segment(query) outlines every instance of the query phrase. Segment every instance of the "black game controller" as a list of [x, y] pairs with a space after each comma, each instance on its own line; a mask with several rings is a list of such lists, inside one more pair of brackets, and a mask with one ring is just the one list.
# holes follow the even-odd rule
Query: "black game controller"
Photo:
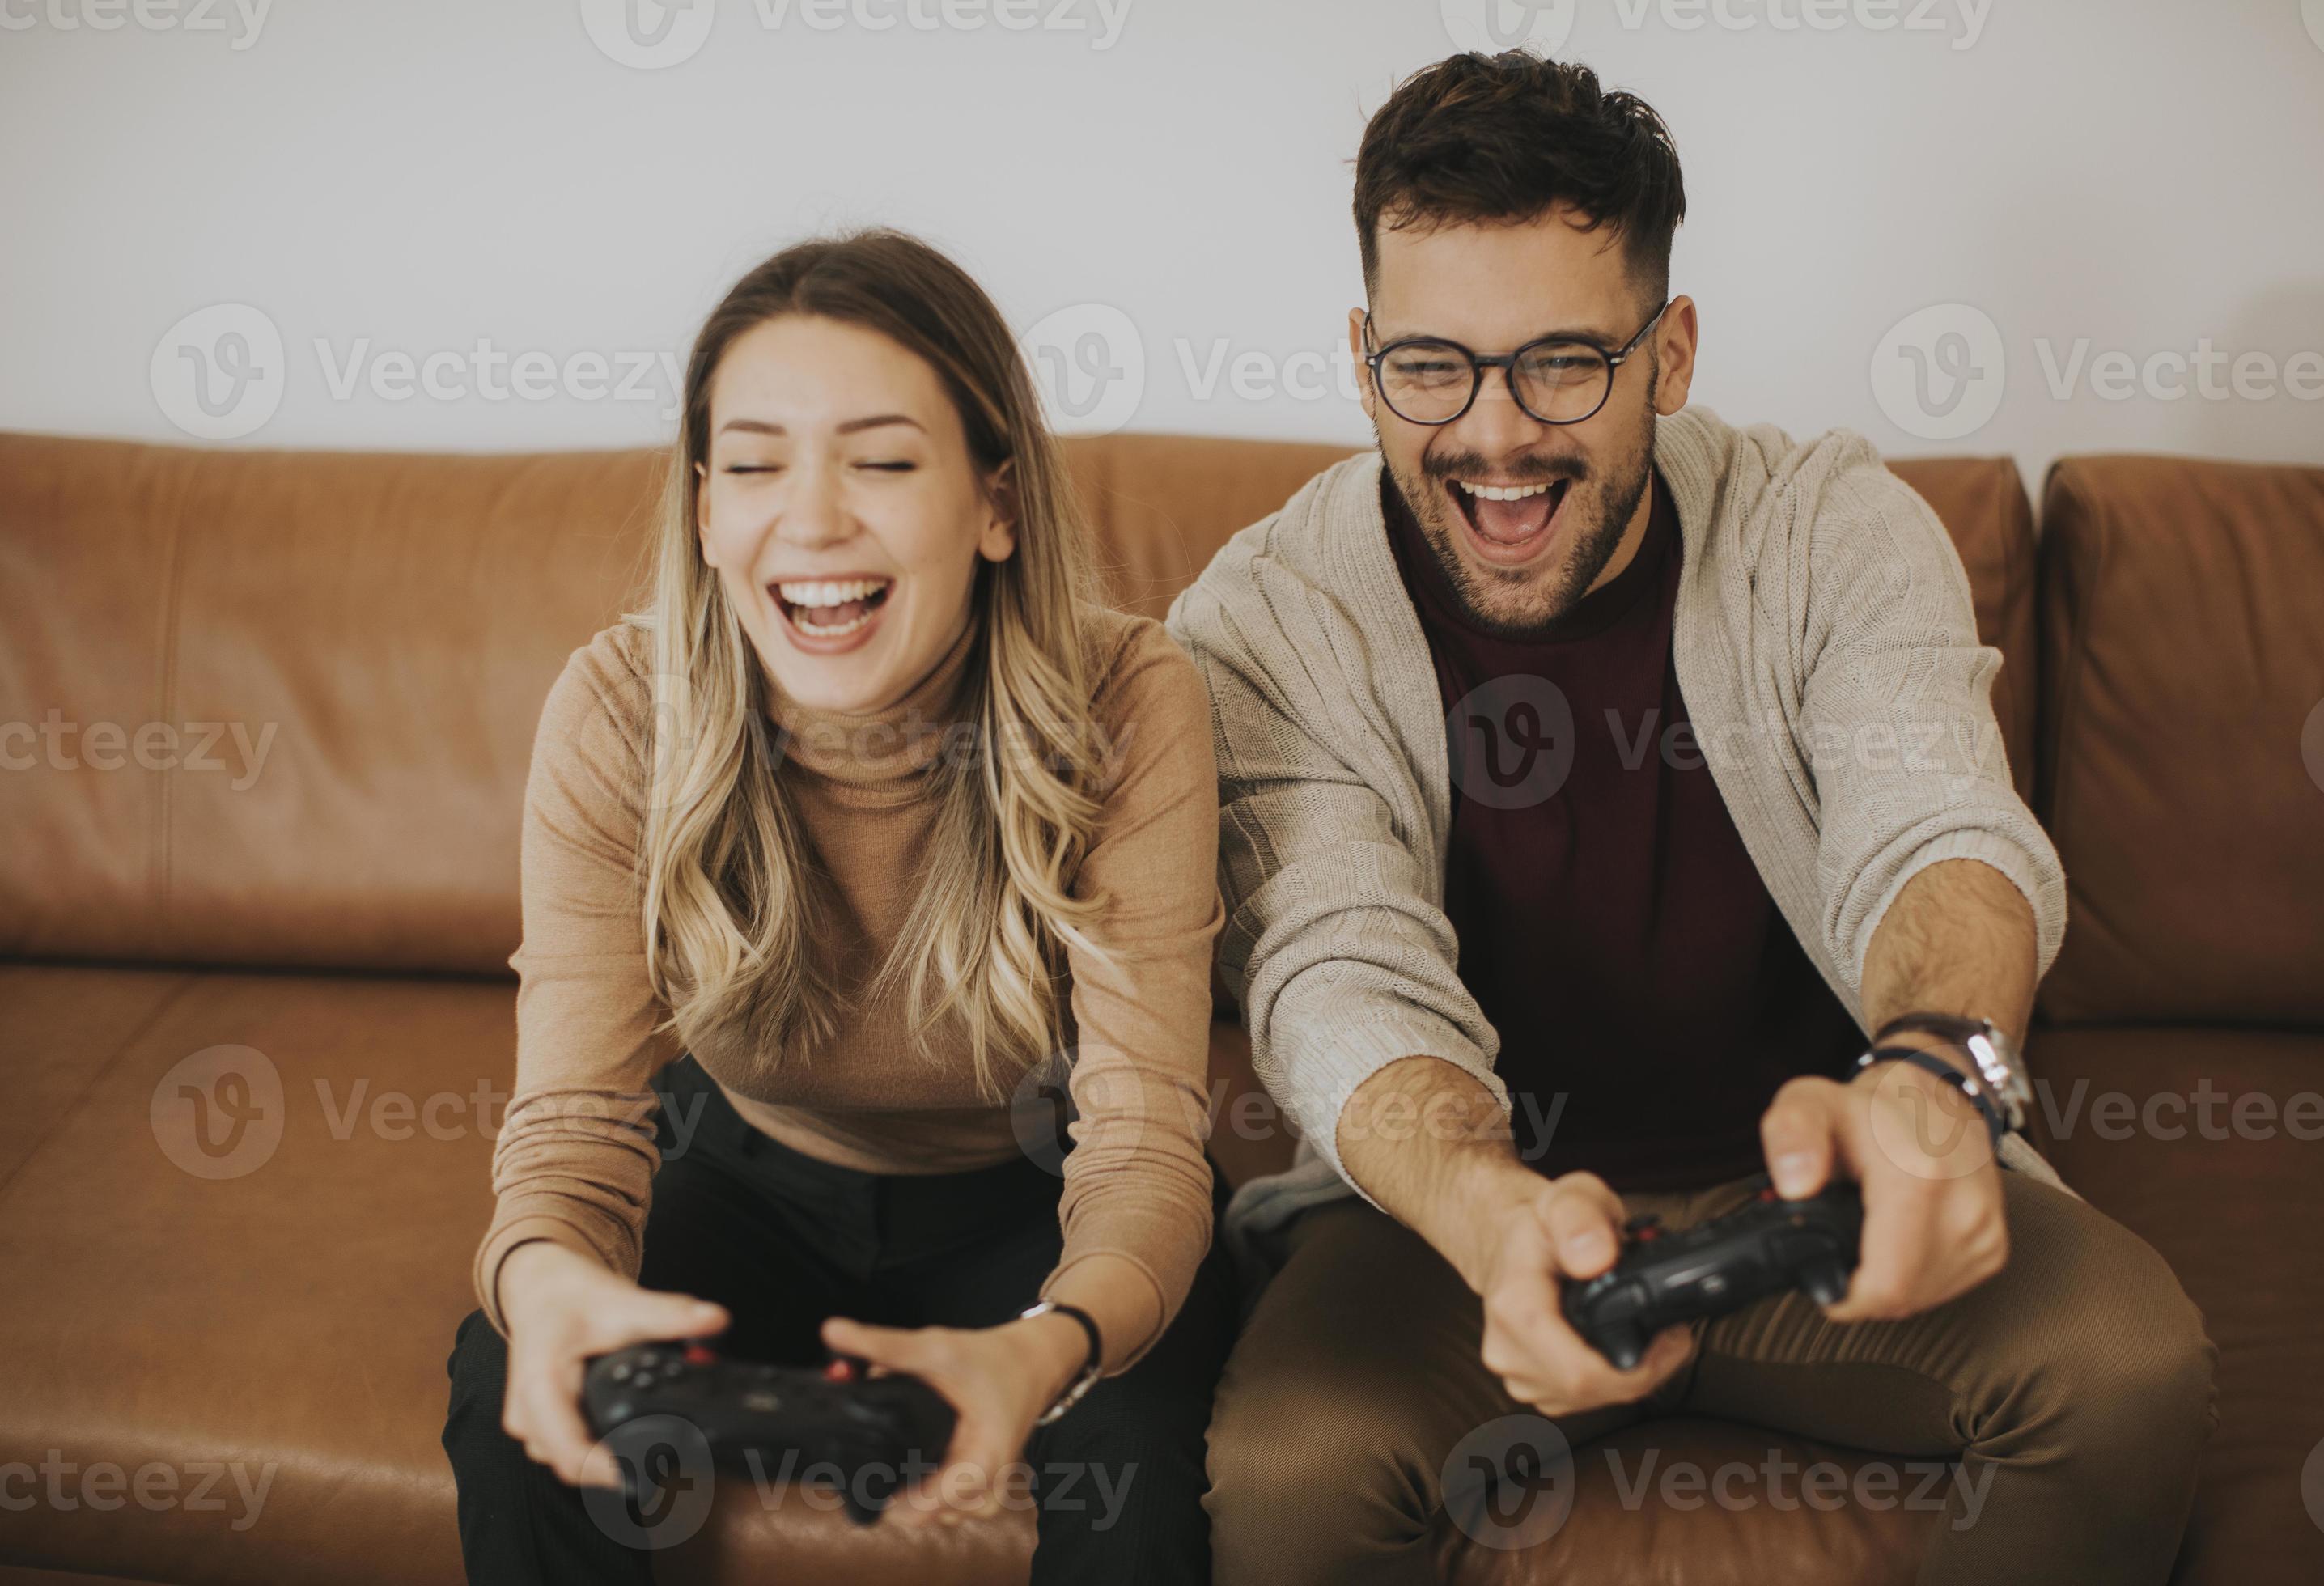
[[641, 1460], [623, 1459], [623, 1430], [657, 1416], [676, 1416], [699, 1431], [717, 1468], [749, 1471], [756, 1480], [781, 1469], [787, 1461], [792, 1471], [836, 1477], [848, 1515], [862, 1525], [875, 1521], [912, 1463], [932, 1471], [945, 1458], [956, 1415], [944, 1397], [918, 1379], [899, 1374], [869, 1378], [853, 1360], [839, 1359], [820, 1369], [726, 1360], [704, 1343], [680, 1342], [636, 1345], [592, 1360], [584, 1380], [583, 1405], [593, 1431], [614, 1452], [626, 1484], [635, 1486], [644, 1467]]
[[1861, 1200], [1855, 1185], [1836, 1179], [1816, 1196], [1786, 1201], [1762, 1175], [1753, 1198], [1738, 1209], [1678, 1233], [1666, 1232], [1650, 1213], [1626, 1224], [1623, 1248], [1613, 1268], [1592, 1279], [1561, 1279], [1563, 1314], [1579, 1333], [1620, 1370], [1636, 1367], [1653, 1336], [1673, 1323], [1727, 1314], [1759, 1298], [1796, 1288], [1824, 1305], [1841, 1299], [1858, 1261], [1862, 1216]]

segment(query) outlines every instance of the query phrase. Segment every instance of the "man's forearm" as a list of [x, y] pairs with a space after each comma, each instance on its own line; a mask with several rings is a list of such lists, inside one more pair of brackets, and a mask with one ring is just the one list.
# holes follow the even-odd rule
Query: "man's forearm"
[[1923, 869], [1897, 894], [1875, 933], [1863, 965], [1862, 999], [1867, 1020], [1873, 1031], [1907, 1013], [1932, 1012], [1988, 1019], [2021, 1043], [2030, 1019], [2039, 964], [2035, 917], [2022, 893], [1999, 871], [1974, 860], [1950, 860]]
[[1346, 1173], [1374, 1202], [1420, 1235], [1452, 1265], [1472, 1289], [1481, 1287], [1483, 1268], [1493, 1246], [1498, 1213], [1538, 1189], [1541, 1180], [1516, 1157], [1508, 1116], [1488, 1088], [1454, 1064], [1434, 1056], [1416, 1056], [1396, 1060], [1371, 1075], [1353, 1093], [1336, 1123], [1336, 1144]]
[[[1393, 1062], [1371, 1075], [1352, 1095], [1335, 1125], [1339, 1158], [1349, 1176], [1375, 1203], [1422, 1236], [1477, 1288], [1500, 1212], [1539, 1189], [1540, 1177], [1517, 1158], [1506, 1114], [1487, 1088], [1456, 1065], [1433, 1056], [1413, 1056]], [[2020, 1040], [2029, 1021], [2039, 963], [2034, 912], [2013, 883], [1989, 865], [1962, 859], [1932, 865], [1914, 877], [1891, 904], [1866, 954], [1862, 1003], [1872, 1028], [1910, 1012], [1938, 1012], [1987, 1019]]]

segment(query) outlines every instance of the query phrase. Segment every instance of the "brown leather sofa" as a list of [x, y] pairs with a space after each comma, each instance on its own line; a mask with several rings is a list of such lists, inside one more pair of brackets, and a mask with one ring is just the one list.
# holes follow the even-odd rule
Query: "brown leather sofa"
[[[487, 1217], [489, 1134], [511, 1075], [520, 796], [537, 710], [565, 656], [618, 611], [637, 561], [657, 460], [641, 453], [516, 456], [296, 455], [0, 435], [0, 1581], [442, 1582], [459, 1578], [450, 1476], [438, 1444], [452, 1325], [470, 1306], [468, 1254]], [[1997, 697], [2013, 770], [2052, 825], [2071, 876], [2073, 919], [2033, 1045], [2050, 1149], [2070, 1181], [2163, 1250], [2203, 1308], [2220, 1348], [2218, 1425], [2177, 1580], [2209, 1586], [2324, 1581], [2324, 471], [2091, 457], [2052, 473], [2041, 544], [2014, 466], [1999, 459], [1899, 463], [1960, 543], [1986, 637], [2007, 653]], [[1900, 1508], [1623, 1505], [1601, 1462], [1584, 1454], [1571, 1518], [1532, 1552], [1492, 1553], [1442, 1527], [1446, 1577], [1479, 1581], [1904, 1582], [1935, 1515]], [[1123, 604], [1157, 614], [1226, 534], [1272, 508], [1337, 448], [1123, 436], [1072, 447]], [[1020, 1521], [908, 1537], [791, 1502], [771, 1509], [732, 1489], [664, 1578], [1004, 1581], [1023, 1577], [1030, 1528]], [[1702, 1463], [1857, 1459], [1738, 1425], [1666, 1421], [1623, 1434], [1629, 1452]], [[1237, 1178], [1282, 1158], [1288, 1141], [1226, 1130], [1215, 1149]], [[1239, 1034], [1222, 1025], [1213, 1046], [1219, 1083], [1250, 1087]]]

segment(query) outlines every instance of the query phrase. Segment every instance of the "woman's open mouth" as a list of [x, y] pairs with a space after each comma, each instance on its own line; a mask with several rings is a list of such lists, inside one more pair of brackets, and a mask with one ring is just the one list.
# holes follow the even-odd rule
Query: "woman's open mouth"
[[1571, 478], [1548, 481], [1500, 484], [1457, 479], [1447, 481], [1445, 487], [1469, 531], [1472, 546], [1483, 559], [1506, 566], [1530, 561], [1554, 540], [1561, 510], [1570, 493]]
[[868, 638], [892, 590], [892, 580], [876, 576], [860, 576], [844, 579], [781, 581], [769, 586], [786, 621], [790, 636], [800, 647], [820, 654], [854, 648]]

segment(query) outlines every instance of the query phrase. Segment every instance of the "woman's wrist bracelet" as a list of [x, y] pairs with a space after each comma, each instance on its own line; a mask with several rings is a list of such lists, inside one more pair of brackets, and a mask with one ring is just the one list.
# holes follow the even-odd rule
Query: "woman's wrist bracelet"
[[1083, 1398], [1102, 1376], [1103, 1349], [1102, 1333], [1094, 1319], [1085, 1311], [1075, 1305], [1043, 1299], [1021, 1313], [1018, 1320], [1029, 1320], [1052, 1313], [1068, 1316], [1081, 1327], [1087, 1340], [1087, 1351], [1084, 1365], [1058, 1397], [1036, 1419], [1036, 1426], [1050, 1425], [1063, 1415]]

